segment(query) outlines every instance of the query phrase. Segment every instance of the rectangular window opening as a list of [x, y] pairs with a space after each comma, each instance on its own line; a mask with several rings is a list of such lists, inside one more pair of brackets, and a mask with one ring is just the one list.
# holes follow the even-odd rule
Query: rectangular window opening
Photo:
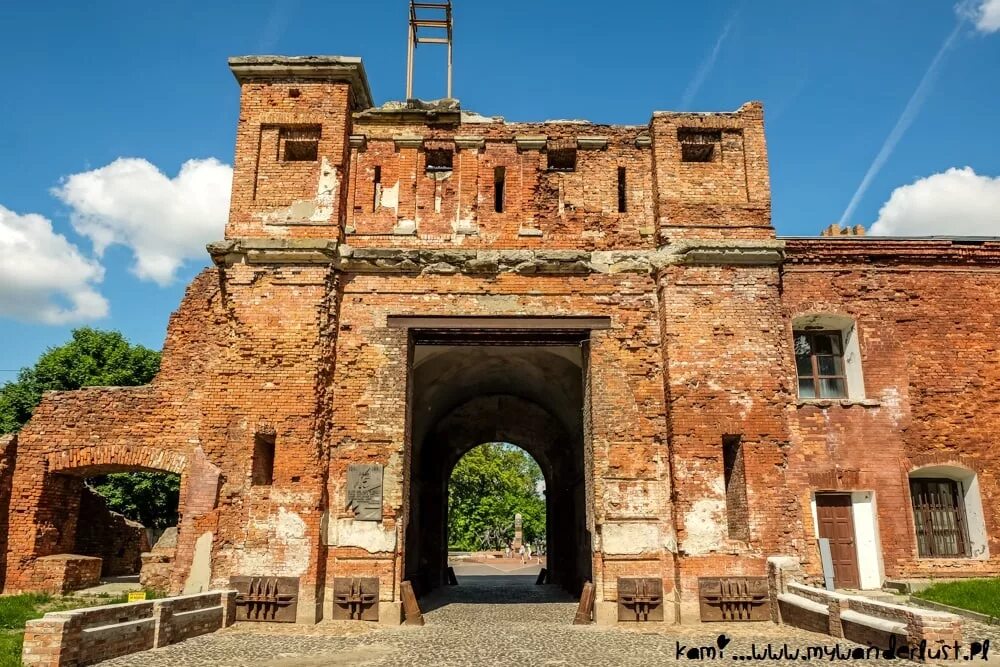
[[744, 455], [744, 450], [741, 437], [737, 435], [728, 435], [723, 437], [723, 453], [724, 483], [726, 495], [726, 502], [728, 533], [730, 539], [748, 541], [750, 537], [749, 532], [749, 512], [746, 488], [746, 479]]
[[911, 478], [909, 483], [913, 510], [918, 551], [919, 557], [961, 558], [968, 557], [970, 550], [969, 539], [961, 484], [955, 480], [944, 478]]
[[452, 172], [453, 168], [453, 151], [447, 150], [427, 150], [426, 157], [425, 172], [430, 173]]
[[267, 486], [273, 484], [273, 478], [275, 447], [275, 435], [256, 434], [254, 440], [254, 449], [252, 463], [252, 486]]
[[320, 127], [313, 127], [281, 128], [280, 133], [280, 140], [282, 147], [282, 161], [288, 162], [303, 161], [318, 161], [318, 146], [320, 138]]
[[559, 149], [551, 149], [547, 151], [547, 170], [558, 172], [571, 172], [575, 171], [576, 165], [576, 148], [561, 148]]
[[618, 167], [617, 173], [618, 177], [617, 184], [618, 206], [618, 212], [623, 213], [627, 211], [626, 178], [626, 171], [625, 167]]
[[505, 186], [505, 167], [499, 166], [494, 168], [494, 211], [501, 214], [504, 210]]
[[683, 162], [711, 162], [715, 159], [716, 145], [721, 145], [721, 130], [687, 129], [683, 128], [678, 130], [678, 140], [681, 146], [681, 158]]
[[372, 210], [373, 212], [379, 209], [382, 195], [381, 170], [381, 166], [374, 166], [373, 185], [373, 197]]
[[839, 399], [848, 397], [846, 375], [844, 360], [842, 334], [838, 331], [817, 331], [806, 330], [793, 332], [799, 399]]

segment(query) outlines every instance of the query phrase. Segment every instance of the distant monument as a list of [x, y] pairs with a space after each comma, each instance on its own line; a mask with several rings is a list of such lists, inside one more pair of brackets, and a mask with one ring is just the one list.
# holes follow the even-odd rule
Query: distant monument
[[516, 551], [521, 548], [523, 544], [522, 521], [522, 517], [520, 513], [516, 513], [514, 520], [514, 537], [512, 545], [512, 549]]

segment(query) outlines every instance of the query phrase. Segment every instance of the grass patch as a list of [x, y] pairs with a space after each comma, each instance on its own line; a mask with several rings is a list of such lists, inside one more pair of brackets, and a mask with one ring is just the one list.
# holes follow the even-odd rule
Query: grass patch
[[1000, 577], [992, 579], [975, 579], [935, 584], [920, 592], [913, 594], [914, 597], [973, 611], [991, 616], [1000, 619]]
[[[128, 599], [127, 593], [116, 595], [105, 594], [85, 597], [67, 596], [55, 596], [37, 593], [29, 593], [12, 596], [0, 596], [0, 667], [20, 667], [24, 627], [27, 621], [42, 617], [45, 613], [87, 607], [126, 603]], [[166, 597], [163, 593], [152, 591], [146, 591], [148, 600]]]
[[44, 612], [39, 613], [37, 610], [52, 600], [52, 596], [46, 594], [31, 593], [19, 595], [0, 597], [0, 630], [22, 629], [27, 621], [41, 616]]

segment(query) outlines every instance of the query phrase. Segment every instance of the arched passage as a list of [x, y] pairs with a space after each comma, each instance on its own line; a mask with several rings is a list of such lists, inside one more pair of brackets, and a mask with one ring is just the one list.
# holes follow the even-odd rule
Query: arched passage
[[447, 562], [447, 485], [452, 470], [461, 457], [472, 448], [486, 442], [508, 442], [523, 448], [538, 462], [546, 481], [548, 540], [548, 564], [551, 580], [575, 592], [591, 574], [591, 550], [587, 519], [587, 468], [585, 464], [584, 430], [583, 351], [580, 346], [498, 345], [415, 345], [410, 396], [411, 448], [404, 574], [423, 591], [443, 584]]
[[[34, 571], [39, 558], [74, 553], [76, 549], [81, 497], [85, 479], [117, 472], [173, 473], [180, 476], [179, 525], [176, 551], [177, 558], [169, 574], [169, 587], [172, 593], [190, 587], [187, 575], [193, 560], [210, 558], [210, 550], [201, 555], [196, 552], [194, 541], [206, 530], [200, 526], [217, 505], [220, 470], [197, 448], [183, 452], [164, 448], [136, 445], [96, 445], [64, 448], [34, 455], [29, 451], [18, 457], [13, 485], [22, 485], [31, 491], [12, 499], [12, 507], [32, 530], [12, 531], [8, 548], [8, 574], [5, 586], [9, 592], [43, 589], [39, 578], [45, 576], [44, 571]], [[199, 580], [195, 585], [206, 589], [209, 582]]]

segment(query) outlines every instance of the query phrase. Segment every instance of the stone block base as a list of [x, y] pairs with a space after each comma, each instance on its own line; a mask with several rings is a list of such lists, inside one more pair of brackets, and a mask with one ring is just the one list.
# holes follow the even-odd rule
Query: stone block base
[[618, 623], [617, 614], [617, 603], [612, 601], [596, 601], [594, 607], [594, 616], [596, 625], [614, 625]]
[[397, 602], [379, 601], [379, 623], [389, 625], [400, 625], [403, 621], [402, 602]]
[[102, 558], [67, 554], [58, 554], [38, 558], [33, 565], [31, 577], [32, 583], [30, 590], [56, 594], [60, 594], [89, 587], [99, 585], [102, 567]]

